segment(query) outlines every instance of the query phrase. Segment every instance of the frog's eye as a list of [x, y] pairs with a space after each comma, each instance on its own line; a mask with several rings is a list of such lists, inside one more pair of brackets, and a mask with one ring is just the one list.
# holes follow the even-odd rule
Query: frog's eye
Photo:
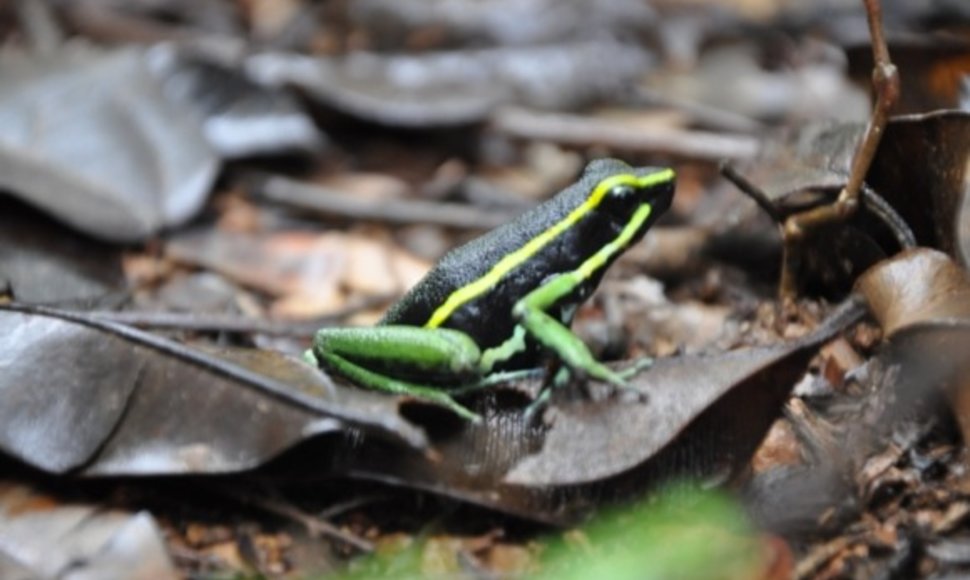
[[613, 186], [610, 190], [609, 195], [612, 197], [621, 199], [630, 197], [635, 194], [635, 189], [631, 185], [624, 184]]

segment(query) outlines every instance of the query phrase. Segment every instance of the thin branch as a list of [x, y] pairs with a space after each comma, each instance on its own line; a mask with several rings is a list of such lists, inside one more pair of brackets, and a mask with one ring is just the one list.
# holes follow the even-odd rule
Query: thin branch
[[32, 48], [41, 53], [49, 53], [59, 48], [64, 43], [64, 33], [49, 3], [41, 0], [17, 0], [15, 6], [18, 20], [21, 29], [29, 40]]
[[402, 224], [430, 224], [455, 228], [481, 230], [492, 229], [509, 221], [516, 215], [509, 212], [484, 210], [463, 204], [436, 202], [421, 200], [387, 200], [375, 201], [358, 198], [350, 194], [319, 186], [303, 183], [283, 177], [259, 173], [247, 173], [243, 179], [251, 193], [263, 199], [295, 208], [350, 219]]
[[753, 157], [758, 149], [758, 139], [744, 135], [726, 135], [717, 133], [661, 128], [648, 130], [624, 125], [615, 121], [590, 118], [586, 116], [542, 112], [515, 108], [506, 108], [495, 113], [491, 119], [491, 126], [493, 130], [513, 137], [583, 146], [598, 144], [621, 150], [671, 155], [691, 159], [718, 161], [722, 159], [740, 160]]
[[697, 102], [688, 101], [680, 98], [671, 98], [661, 93], [644, 88], [638, 87], [635, 91], [633, 104], [656, 106], [683, 112], [696, 122], [707, 127], [730, 132], [749, 133], [757, 133], [765, 128], [764, 124], [754, 119], [738, 113]]
[[871, 38], [874, 61], [872, 77], [873, 87], [876, 93], [876, 102], [864, 136], [853, 160], [848, 183], [840, 194], [840, 200], [857, 199], [888, 122], [889, 114], [899, 95], [899, 78], [897, 69], [891, 61], [883, 33], [881, 11], [879, 0], [863, 0], [867, 15]]
[[901, 250], [916, 248], [917, 243], [914, 233], [908, 224], [884, 198], [864, 184], [861, 191], [864, 206], [869, 212], [881, 221], [893, 234]]
[[242, 503], [293, 521], [304, 526], [309, 534], [313, 537], [325, 536], [343, 542], [365, 553], [370, 553], [374, 551], [374, 544], [356, 535], [341, 529], [330, 522], [307, 513], [286, 502], [277, 500], [252, 493], [248, 493], [238, 490], [220, 486], [219, 492]]
[[783, 224], [784, 218], [775, 205], [774, 201], [769, 198], [767, 194], [742, 175], [728, 162], [722, 162], [719, 168], [722, 175], [736, 186], [739, 190], [750, 198], [777, 224]]
[[322, 327], [332, 325], [358, 312], [384, 304], [390, 300], [392, 296], [379, 296], [360, 301], [330, 315], [309, 321], [277, 321], [242, 317], [231, 315], [219, 315], [173, 312], [105, 311], [86, 311], [85, 314], [98, 319], [143, 328], [167, 329], [202, 332], [253, 333], [276, 336], [311, 337]]

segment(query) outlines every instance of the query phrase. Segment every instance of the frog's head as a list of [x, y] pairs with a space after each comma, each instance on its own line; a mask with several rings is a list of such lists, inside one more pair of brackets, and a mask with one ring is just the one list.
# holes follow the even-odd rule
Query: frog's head
[[598, 212], [611, 215], [618, 221], [626, 222], [646, 205], [650, 207], [648, 223], [644, 224], [646, 228], [670, 207], [674, 193], [676, 176], [672, 169], [656, 167], [633, 167], [621, 161], [613, 159], [597, 159], [588, 164], [583, 176], [592, 186], [588, 200], [595, 205]]

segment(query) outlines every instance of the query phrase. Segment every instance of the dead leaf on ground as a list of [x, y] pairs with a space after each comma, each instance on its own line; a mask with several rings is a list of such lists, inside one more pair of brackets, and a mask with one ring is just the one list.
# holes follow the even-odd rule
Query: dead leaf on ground
[[327, 140], [294, 96], [280, 89], [262, 87], [247, 79], [241, 72], [180, 53], [171, 46], [160, 45], [149, 51], [149, 63], [162, 85], [165, 96], [194, 114], [210, 145], [226, 160], [249, 156], [284, 153], [314, 153], [320, 151]]
[[515, 45], [547, 43], [565, 38], [575, 38], [588, 35], [607, 34], [615, 37], [638, 32], [646, 32], [657, 25], [655, 12], [651, 6], [637, 0], [600, 0], [592, 11], [583, 0], [501, 0], [484, 4], [476, 2], [427, 2], [423, 0], [358, 0], [348, 6], [351, 21], [364, 28], [374, 37], [373, 41], [383, 45], [400, 45], [402, 39], [429, 28], [440, 31], [444, 43]]
[[249, 57], [246, 63], [247, 72], [262, 83], [270, 85], [292, 85], [302, 89], [321, 102], [350, 115], [387, 125], [424, 128], [481, 122], [501, 104], [520, 103], [546, 108], [567, 108], [591, 102], [629, 87], [650, 65], [652, 56], [637, 45], [610, 40], [573, 40], [549, 45], [456, 50], [416, 55], [357, 52], [346, 56], [315, 58], [285, 53], [263, 53]]
[[279, 353], [246, 349], [208, 349], [200, 351], [127, 327], [98, 321], [76, 314], [12, 309], [0, 306], [0, 415], [0, 447], [7, 453], [47, 472], [107, 475], [210, 473], [240, 471], [259, 465], [304, 439], [321, 434], [341, 434], [352, 428], [378, 433], [404, 447], [423, 449], [426, 441], [422, 433], [398, 416], [399, 399], [362, 390], [333, 387], [314, 367]]
[[60, 504], [57, 500], [20, 485], [5, 483], [0, 485], [0, 578], [129, 578], [147, 580], [177, 579], [181, 577], [170, 560], [161, 532], [148, 512], [128, 513], [85, 504]]
[[870, 308], [882, 327], [887, 339], [892, 339], [896, 334], [914, 326], [937, 323], [944, 324], [961, 320], [970, 321], [970, 274], [944, 253], [925, 248], [919, 248], [899, 255], [870, 269], [858, 281], [857, 288], [866, 298]]
[[220, 164], [204, 138], [197, 122], [164, 96], [161, 84], [150, 72], [143, 50], [102, 50], [74, 48], [41, 56], [5, 51], [0, 58], [0, 75], [5, 79], [0, 90], [0, 184], [6, 190], [89, 235], [113, 241], [139, 241], [166, 227], [183, 223], [197, 212], [208, 196]]
[[372, 237], [352, 233], [334, 232], [319, 234], [308, 232], [286, 232], [270, 234], [251, 234], [214, 231], [175, 236], [167, 245], [167, 254], [180, 262], [207, 267], [245, 285], [280, 298], [271, 309], [276, 315], [294, 318], [326, 315], [345, 307], [347, 295], [372, 296], [387, 296], [402, 293], [426, 273], [427, 265], [408, 253]]
[[661, 69], [649, 78], [649, 88], [672, 101], [701, 104], [714, 110], [735, 113], [749, 119], [801, 119], [836, 118], [847, 121], [864, 119], [867, 113], [866, 95], [845, 78], [844, 71], [837, 63], [808, 58], [794, 65], [769, 69], [764, 63], [765, 55], [759, 54], [761, 48], [751, 43], [735, 44], [707, 49], [699, 57], [698, 66], [687, 69]]
[[860, 278], [856, 289], [865, 296], [874, 315], [883, 327], [887, 342], [879, 356], [885, 366], [898, 369], [891, 377], [889, 386], [902, 403], [895, 403], [893, 407], [906, 407], [941, 394], [948, 395], [953, 414], [960, 425], [965, 441], [970, 441], [970, 384], [967, 379], [970, 366], [968, 345], [970, 341], [970, 274], [950, 257], [936, 250], [920, 248], [877, 264]]
[[78, 304], [103, 306], [121, 301], [127, 286], [122, 267], [121, 252], [116, 248], [78, 234], [42, 215], [37, 211], [9, 199], [0, 199], [0, 287], [5, 281], [17, 302], [33, 304]]

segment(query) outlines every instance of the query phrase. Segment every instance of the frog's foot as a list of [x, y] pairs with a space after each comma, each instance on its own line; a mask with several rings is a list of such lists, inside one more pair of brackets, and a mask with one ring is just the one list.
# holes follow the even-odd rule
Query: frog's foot
[[620, 396], [624, 396], [634, 400], [640, 404], [649, 402], [649, 395], [635, 387], [628, 384], [622, 385], [611, 385], [612, 390], [611, 395], [615, 397]]
[[612, 389], [612, 394], [629, 393], [635, 394], [638, 401], [646, 403], [647, 395], [629, 384], [628, 380], [653, 363], [651, 359], [648, 363], [639, 361], [629, 368], [619, 371], [615, 371], [599, 363], [583, 369], [577, 369], [572, 371], [574, 378], [582, 381], [593, 379], [609, 384]]
[[535, 399], [528, 405], [523, 414], [524, 423], [528, 424], [531, 423], [536, 414], [544, 408], [548, 404], [552, 390], [548, 387], [543, 389]]
[[546, 371], [542, 368], [529, 369], [495, 372], [471, 384], [449, 389], [449, 393], [456, 396], [472, 393], [485, 388], [504, 383], [516, 381], [521, 381], [543, 377]]
[[481, 424], [483, 420], [481, 416], [453, 399], [450, 394], [444, 392], [436, 389], [426, 389], [428, 390], [420, 393], [412, 391], [407, 394], [417, 399], [431, 402], [446, 408], [463, 418], [477, 424]]
[[629, 384], [628, 381], [641, 372], [649, 368], [653, 365], [653, 359], [648, 357], [644, 357], [637, 360], [629, 367], [620, 371], [614, 371], [602, 365], [598, 365], [606, 370], [606, 373], [600, 373], [600, 368], [595, 367], [591, 370], [598, 371], [589, 373], [589, 377], [608, 383], [612, 389], [611, 396], [624, 395], [628, 395], [641, 403], [648, 402], [648, 395], [639, 389]]
[[[565, 387], [571, 383], [577, 382], [582, 383], [592, 379], [608, 383], [612, 389], [612, 396], [627, 394], [641, 403], [646, 403], [649, 399], [646, 393], [630, 385], [628, 381], [653, 365], [654, 359], [647, 357], [643, 357], [636, 360], [632, 365], [620, 371], [614, 371], [604, 365], [597, 363], [586, 368], [576, 369], [571, 369], [565, 366], [560, 367], [549, 385], [544, 388], [539, 395], [524, 411], [526, 422], [530, 421], [535, 414], [548, 404], [553, 390]], [[542, 373], [542, 368], [522, 372], [530, 375]]]

